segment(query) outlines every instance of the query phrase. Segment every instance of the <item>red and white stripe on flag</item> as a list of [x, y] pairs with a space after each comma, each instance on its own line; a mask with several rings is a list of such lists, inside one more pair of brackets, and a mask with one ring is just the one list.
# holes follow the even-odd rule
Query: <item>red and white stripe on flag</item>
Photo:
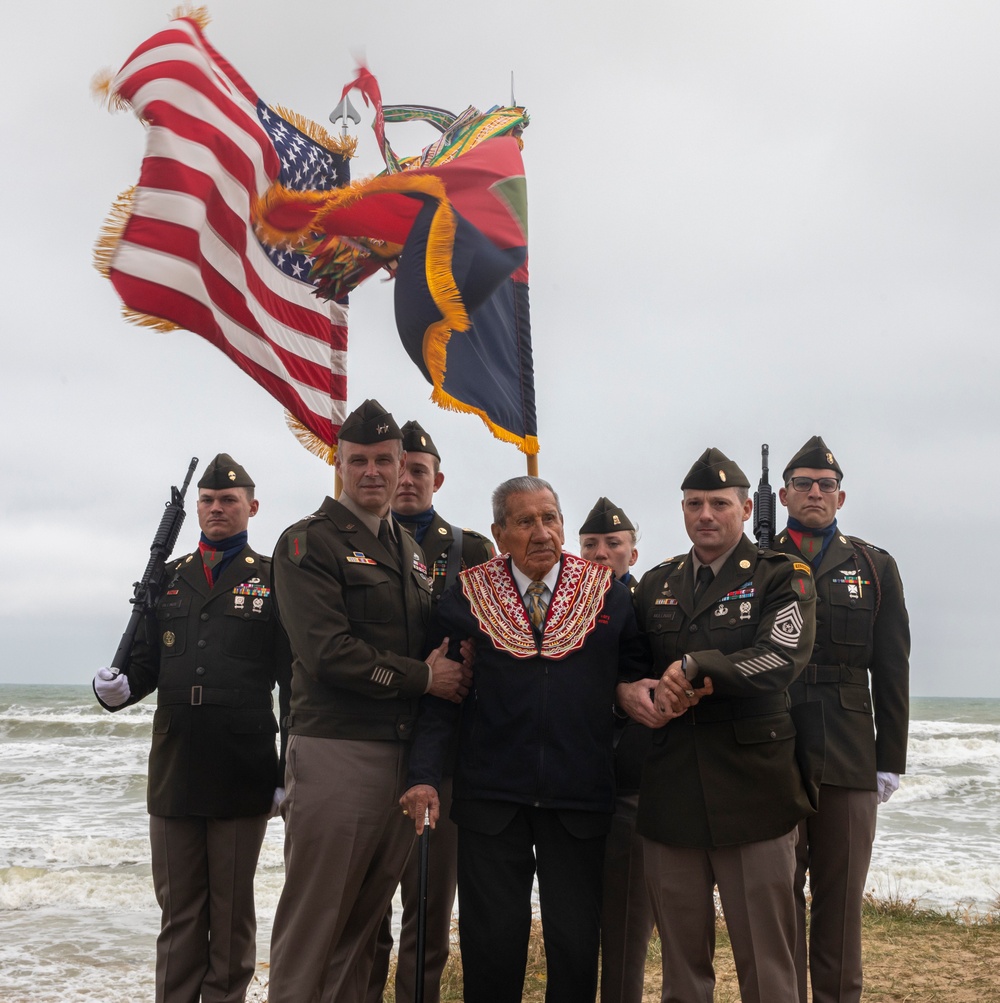
[[111, 94], [126, 100], [148, 128], [146, 149], [130, 217], [110, 259], [109, 276], [127, 309], [169, 321], [209, 340], [285, 406], [292, 416], [326, 445], [333, 445], [346, 412], [347, 307], [315, 297], [308, 275], [311, 259], [292, 250], [267, 248], [256, 239], [250, 206], [276, 179], [293, 188], [331, 188], [349, 181], [348, 160], [312, 140], [262, 102], [228, 62], [212, 48], [195, 22], [182, 17], [139, 46], [111, 83]]

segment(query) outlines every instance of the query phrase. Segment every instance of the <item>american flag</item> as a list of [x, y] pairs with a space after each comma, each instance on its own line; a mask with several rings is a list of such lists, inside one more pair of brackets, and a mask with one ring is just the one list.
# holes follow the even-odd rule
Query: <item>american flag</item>
[[148, 127], [147, 144], [129, 218], [109, 260], [107, 273], [129, 313], [162, 319], [208, 339], [275, 397], [312, 436], [317, 453], [333, 445], [346, 412], [347, 304], [318, 299], [308, 278], [311, 259], [291, 249], [266, 247], [256, 237], [251, 215], [252, 203], [276, 180], [293, 189], [326, 190], [349, 182], [348, 160], [320, 145], [263, 102], [235, 70], [206, 40], [197, 22], [181, 17], [137, 48], [110, 84], [111, 99], [126, 102]]

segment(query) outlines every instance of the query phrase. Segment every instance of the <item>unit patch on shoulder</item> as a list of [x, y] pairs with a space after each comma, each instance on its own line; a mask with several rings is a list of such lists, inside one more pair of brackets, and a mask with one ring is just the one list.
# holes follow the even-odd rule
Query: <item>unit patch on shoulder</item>
[[307, 537], [305, 532], [300, 533], [293, 533], [288, 536], [289, 559], [298, 566], [307, 554]]

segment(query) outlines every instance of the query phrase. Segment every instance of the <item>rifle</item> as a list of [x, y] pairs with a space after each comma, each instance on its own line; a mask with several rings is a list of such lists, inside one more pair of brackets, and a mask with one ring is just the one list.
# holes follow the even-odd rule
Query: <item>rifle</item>
[[768, 462], [769, 447], [766, 443], [761, 446], [762, 461], [762, 471], [758, 489], [754, 494], [754, 532], [759, 548], [764, 549], [769, 549], [772, 543], [775, 526], [775, 495], [771, 488], [768, 478], [769, 473]]
[[199, 459], [193, 456], [181, 488], [171, 486], [171, 498], [166, 507], [150, 548], [150, 556], [141, 580], [133, 584], [134, 592], [130, 602], [133, 606], [132, 614], [110, 665], [118, 673], [127, 668], [140, 621], [154, 608], [165, 576], [165, 562], [173, 550], [185, 516], [184, 507], [184, 497]]

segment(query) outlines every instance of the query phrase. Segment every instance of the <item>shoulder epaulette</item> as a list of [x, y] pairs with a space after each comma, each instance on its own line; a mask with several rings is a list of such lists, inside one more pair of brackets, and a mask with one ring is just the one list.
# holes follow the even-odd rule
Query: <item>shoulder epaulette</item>
[[172, 570], [176, 571], [181, 569], [186, 564], [190, 563], [195, 558], [195, 552], [193, 552], [176, 559]]
[[848, 538], [851, 542], [861, 546], [865, 548], [887, 556], [891, 556], [887, 551], [873, 544], [858, 537], [849, 535]]

